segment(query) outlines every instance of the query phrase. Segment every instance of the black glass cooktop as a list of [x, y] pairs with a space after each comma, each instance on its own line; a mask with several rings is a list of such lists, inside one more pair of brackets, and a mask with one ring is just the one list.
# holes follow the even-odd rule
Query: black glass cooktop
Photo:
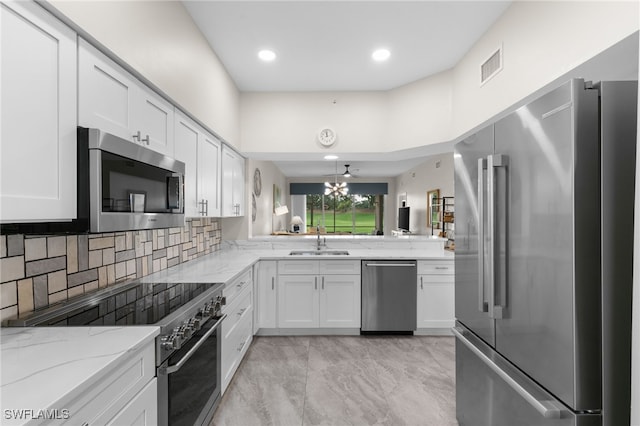
[[10, 321], [7, 325], [47, 326], [120, 325], [146, 325], [155, 324], [187, 303], [218, 284], [212, 283], [177, 283], [171, 284], [134, 283], [121, 287], [108, 288], [61, 305], [52, 307], [40, 312], [35, 312], [27, 318]]

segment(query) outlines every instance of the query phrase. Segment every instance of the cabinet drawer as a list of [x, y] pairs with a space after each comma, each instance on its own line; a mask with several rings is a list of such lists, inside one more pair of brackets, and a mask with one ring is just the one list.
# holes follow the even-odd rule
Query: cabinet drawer
[[320, 266], [320, 262], [316, 260], [284, 260], [282, 261], [278, 261], [278, 274], [282, 275], [317, 274], [319, 273]]
[[360, 260], [324, 260], [320, 262], [319, 268], [320, 268], [319, 273], [327, 275], [332, 274], [346, 274], [353, 275], [361, 273], [361, 264]]
[[226, 284], [223, 290], [223, 295], [226, 299], [226, 306], [230, 306], [237, 295], [241, 293], [247, 286], [252, 286], [252, 268], [249, 268], [244, 272], [237, 278], [233, 280]]
[[150, 343], [123, 362], [121, 366], [108, 373], [104, 379], [95, 385], [79, 398], [74, 401], [63, 406], [68, 407], [72, 415], [64, 424], [97, 424], [96, 420], [100, 418], [110, 419], [123, 408], [149, 382], [155, 377], [155, 345]]
[[419, 261], [418, 263], [417, 274], [447, 275], [453, 275], [455, 271], [454, 265], [454, 261]]
[[222, 329], [224, 337], [233, 332], [233, 329], [243, 316], [251, 315], [252, 309], [252, 290], [250, 287], [246, 287], [231, 305], [227, 305], [225, 312], [227, 316], [223, 323]]
[[252, 340], [253, 333], [252, 330], [252, 311], [250, 306], [239, 318], [228, 334], [224, 334], [222, 345], [222, 390], [223, 394], [226, 389], [237, 369]]

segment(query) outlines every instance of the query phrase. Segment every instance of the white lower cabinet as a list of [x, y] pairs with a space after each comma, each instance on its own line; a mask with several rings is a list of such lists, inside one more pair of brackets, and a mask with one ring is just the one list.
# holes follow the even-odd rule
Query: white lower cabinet
[[318, 276], [310, 275], [282, 275], [278, 277], [278, 326], [281, 328], [313, 328], [319, 326], [319, 305], [318, 282]]
[[[277, 327], [282, 328], [359, 328], [361, 323], [360, 312], [360, 291], [361, 287], [360, 276], [360, 261], [304, 261], [288, 260], [278, 262], [277, 311]], [[298, 272], [302, 270], [306, 271], [305, 275]]]
[[257, 329], [262, 328], [277, 328], [277, 292], [276, 288], [277, 272], [277, 261], [260, 261], [258, 264], [256, 280], [256, 287], [255, 296], [257, 296], [257, 309], [254, 314], [256, 317]]
[[418, 297], [417, 304], [417, 329], [448, 329], [454, 326], [455, 322], [454, 301], [455, 292], [454, 279], [454, 265], [453, 260], [449, 261], [418, 261], [418, 272], [417, 293]]
[[119, 412], [116, 416], [106, 423], [109, 426], [121, 426], [125, 425], [146, 426], [153, 426], [158, 424], [157, 389], [157, 380], [155, 377], [144, 389]]
[[157, 380], [155, 376], [155, 340], [151, 339], [144, 347], [133, 353], [125, 360], [119, 364], [101, 380], [85, 392], [68, 401], [64, 401], [63, 407], [68, 408], [70, 416], [63, 424], [76, 425], [86, 424], [91, 425], [107, 424], [116, 426], [141, 425], [157, 425]]
[[250, 269], [232, 282], [226, 284], [223, 293], [228, 302], [223, 311], [227, 316], [222, 325], [222, 392], [224, 393], [238, 368], [251, 343], [253, 335], [253, 290], [252, 269]]

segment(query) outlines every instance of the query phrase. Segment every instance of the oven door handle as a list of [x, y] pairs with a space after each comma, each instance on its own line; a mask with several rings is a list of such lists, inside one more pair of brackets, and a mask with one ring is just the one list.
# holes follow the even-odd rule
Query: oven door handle
[[174, 365], [166, 367], [166, 374], [168, 375], [173, 373], [179, 370], [208, 338], [222, 323], [222, 322], [227, 316], [227, 314], [223, 314], [219, 319], [200, 339], [185, 355], [179, 362]]

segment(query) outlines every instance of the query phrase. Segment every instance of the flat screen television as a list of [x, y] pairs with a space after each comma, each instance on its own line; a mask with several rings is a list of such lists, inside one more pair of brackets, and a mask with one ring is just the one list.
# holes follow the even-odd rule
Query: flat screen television
[[410, 207], [400, 207], [398, 210], [398, 229], [400, 230], [409, 231], [409, 229]]

